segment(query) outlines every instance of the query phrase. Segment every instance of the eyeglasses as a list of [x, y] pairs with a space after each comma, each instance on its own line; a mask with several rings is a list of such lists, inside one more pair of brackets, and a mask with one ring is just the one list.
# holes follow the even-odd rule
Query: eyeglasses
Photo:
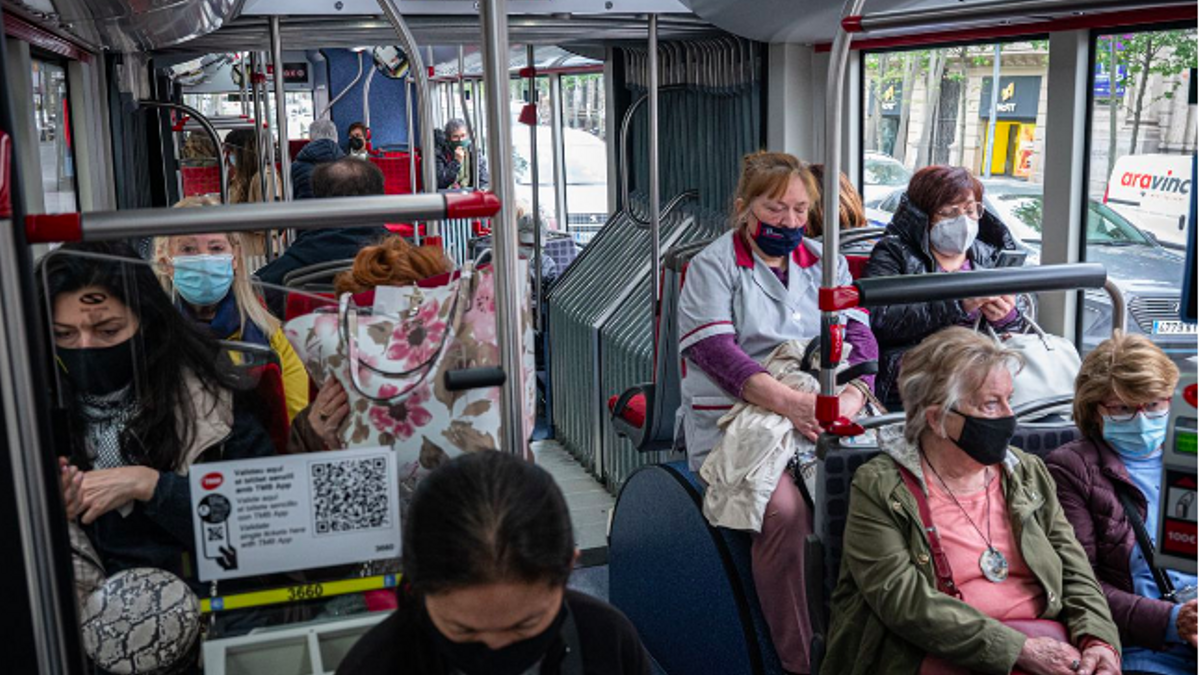
[[965, 215], [970, 218], [976, 220], [981, 218], [984, 210], [983, 205], [976, 202], [958, 206], [953, 205], [937, 210], [936, 215], [941, 219], [952, 219], [961, 215]]
[[1140, 411], [1146, 418], [1155, 419], [1169, 415], [1171, 403], [1168, 398], [1136, 406], [1129, 406], [1121, 404], [1113, 405], [1101, 404], [1113, 421], [1126, 422], [1133, 420]]

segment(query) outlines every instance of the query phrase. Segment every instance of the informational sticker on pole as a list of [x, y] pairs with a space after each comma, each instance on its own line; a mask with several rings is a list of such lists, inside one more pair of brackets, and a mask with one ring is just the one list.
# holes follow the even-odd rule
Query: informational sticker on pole
[[209, 581], [338, 565], [400, 556], [400, 536], [396, 458], [390, 447], [279, 456], [257, 459], [193, 465], [190, 477], [198, 575], [201, 580]]

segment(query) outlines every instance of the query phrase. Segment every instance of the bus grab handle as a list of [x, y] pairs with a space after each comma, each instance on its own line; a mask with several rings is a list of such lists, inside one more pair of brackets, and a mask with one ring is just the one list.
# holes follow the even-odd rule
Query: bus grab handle
[[962, 299], [966, 298], [1054, 291], [1104, 288], [1107, 280], [1106, 268], [1100, 263], [1075, 263], [974, 271], [968, 274], [956, 273], [943, 273], [867, 278], [853, 282], [859, 293], [859, 306], [866, 307]]

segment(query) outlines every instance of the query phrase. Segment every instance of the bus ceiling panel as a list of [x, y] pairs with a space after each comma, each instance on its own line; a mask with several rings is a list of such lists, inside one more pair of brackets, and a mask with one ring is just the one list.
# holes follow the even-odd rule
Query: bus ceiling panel
[[[1043, 25], [1052, 22], [1127, 10], [1188, 4], [1195, 6], [1194, 0], [978, 0], [971, 2], [956, 0], [867, 0], [862, 13], [861, 29], [871, 38], [913, 35], [974, 28], [1031, 24]], [[840, 22], [844, 4], [842, 0], [810, 0], [802, 3], [791, 0], [757, 0], [755, 13], [747, 13], [741, 0], [683, 0], [699, 18], [733, 34], [762, 41], [808, 44], [829, 44]], [[772, 16], [771, 22], [761, 21], [760, 16]]]
[[149, 51], [183, 43], [216, 30], [238, 13], [244, 0], [93, 0], [48, 0], [53, 9], [50, 14], [37, 7], [47, 4], [47, 0], [36, 0], [23, 6], [46, 18], [47, 26], [63, 30], [74, 35], [87, 44], [119, 52]]
[[[680, 0], [558, 0], [511, 0], [507, 3], [510, 16], [525, 15], [577, 14], [581, 15], [610, 16], [631, 12], [665, 14], [686, 14], [690, 12]], [[375, 14], [380, 9], [376, 0], [246, 0], [242, 14], [247, 16], [266, 15], [352, 15]], [[426, 15], [442, 16], [455, 15], [479, 17], [478, 0], [400, 0], [396, 3], [405, 18]]]

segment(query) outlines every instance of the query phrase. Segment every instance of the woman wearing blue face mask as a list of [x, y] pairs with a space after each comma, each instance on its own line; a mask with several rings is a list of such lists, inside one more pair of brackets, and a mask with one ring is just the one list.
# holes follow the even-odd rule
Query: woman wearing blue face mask
[[1197, 668], [1197, 626], [1196, 577], [1153, 566], [1139, 531], [1145, 531], [1147, 545], [1156, 540], [1158, 532], [1163, 448], [1169, 421], [1169, 408], [1179, 377], [1178, 367], [1145, 336], [1119, 334], [1101, 344], [1084, 359], [1076, 381], [1075, 420], [1084, 438], [1057, 449], [1046, 461], [1058, 487], [1059, 499], [1102, 584], [1124, 645], [1124, 673], [1193, 674]]
[[[812, 201], [819, 193], [809, 169], [789, 154], [761, 152], [746, 156], [734, 198], [731, 229], [694, 257], [689, 266], [679, 302], [680, 352], [686, 360], [682, 381], [682, 434], [675, 443], [685, 445], [691, 470], [698, 471], [723, 435], [717, 421], [742, 400], [788, 419], [800, 433], [815, 440], [820, 431], [815, 415], [816, 395], [795, 390], [775, 379], [763, 365], [772, 352], [784, 343], [815, 338], [821, 327], [817, 298], [821, 280], [820, 242], [805, 241], [804, 232]], [[808, 673], [811, 636], [803, 579], [805, 538], [812, 528], [811, 511], [787, 470], [768, 477], [773, 486], [761, 486], [770, 497], [763, 514], [761, 530], [753, 535], [751, 558], [756, 587], [776, 650], [789, 673]], [[844, 312], [845, 340], [852, 347], [848, 360], [851, 366], [874, 359], [878, 351], [864, 312]], [[863, 407], [871, 388], [870, 375], [851, 381], [840, 394], [840, 414], [853, 419]], [[852, 283], [844, 257], [837, 260], [839, 286]]]
[[165, 289], [172, 294], [183, 313], [209, 330], [213, 337], [223, 340], [234, 340], [271, 347], [279, 358], [290, 420], [308, 405], [309, 379], [303, 365], [283, 333], [279, 320], [268, 311], [250, 281], [240, 235], [236, 233], [216, 233], [157, 238], [155, 247], [161, 280]]
[[[952, 273], [997, 267], [1003, 250], [1016, 250], [1017, 246], [1004, 223], [983, 208], [983, 186], [967, 169], [960, 167], [930, 166], [915, 172], [885, 234], [874, 247], [863, 277], [892, 276], [946, 272]], [[896, 382], [901, 358], [906, 351], [937, 331], [954, 325], [971, 326], [984, 319], [998, 332], [1024, 328], [1021, 314], [1028, 310], [1012, 296], [995, 296], [955, 301], [938, 301], [877, 307], [871, 310], [871, 324], [880, 347], [880, 370], [875, 392], [890, 408], [897, 409], [900, 403]]]

